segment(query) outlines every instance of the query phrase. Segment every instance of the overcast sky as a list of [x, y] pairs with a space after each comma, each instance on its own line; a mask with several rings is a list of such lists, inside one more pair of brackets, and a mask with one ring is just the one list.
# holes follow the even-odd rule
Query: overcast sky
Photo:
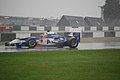
[[99, 17], [101, 16], [100, 8], [98, 6], [104, 5], [105, 1], [106, 0], [0, 0], [0, 15], [7, 16], [16, 16], [33, 17], [37, 17], [41, 18], [43, 17], [47, 18], [54, 17], [54, 18], [59, 17], [63, 15], [69, 15], [78, 16], [82, 16]]

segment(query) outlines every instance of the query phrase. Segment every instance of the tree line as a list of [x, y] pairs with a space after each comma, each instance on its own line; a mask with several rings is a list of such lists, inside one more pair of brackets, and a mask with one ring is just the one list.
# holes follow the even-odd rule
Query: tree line
[[115, 20], [120, 20], [120, 0], [106, 0], [105, 3], [106, 4], [102, 7], [103, 9], [103, 17], [106, 23], [110, 23]]

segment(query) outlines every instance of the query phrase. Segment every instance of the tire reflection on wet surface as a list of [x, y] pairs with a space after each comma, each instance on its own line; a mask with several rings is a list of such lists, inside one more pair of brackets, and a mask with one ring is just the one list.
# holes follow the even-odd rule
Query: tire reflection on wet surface
[[59, 50], [57, 51], [66, 50], [85, 50], [98, 49], [112, 49], [110, 48], [115, 49], [120, 49], [120, 42], [110, 42], [106, 43], [79, 43], [78, 47], [74, 49], [70, 49], [69, 47], [60, 48], [52, 47], [43, 47], [39, 48], [39, 47], [32, 49], [27, 48], [17, 49], [14, 47], [6, 47], [3, 45], [0, 46], [0, 52], [15, 52], [28, 51], [50, 51]]

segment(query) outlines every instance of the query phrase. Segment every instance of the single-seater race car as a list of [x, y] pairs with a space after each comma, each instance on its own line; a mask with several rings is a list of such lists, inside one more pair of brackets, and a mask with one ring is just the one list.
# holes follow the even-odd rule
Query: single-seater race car
[[22, 47], [35, 48], [37, 46], [41, 47], [44, 46], [52, 46], [60, 48], [63, 48], [65, 46], [69, 46], [71, 48], [76, 48], [77, 47], [79, 42], [73, 35], [73, 33], [70, 33], [68, 36], [64, 37], [56, 33], [52, 32], [50, 32], [46, 33], [40, 34], [40, 37], [31, 37], [17, 38], [9, 42], [7, 42], [6, 41], [5, 46], [16, 46], [16, 48], [24, 48]]

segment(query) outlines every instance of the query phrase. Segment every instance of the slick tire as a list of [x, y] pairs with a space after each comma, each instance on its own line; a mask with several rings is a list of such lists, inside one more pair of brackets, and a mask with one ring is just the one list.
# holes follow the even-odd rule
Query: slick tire
[[36, 40], [34, 39], [29, 39], [27, 42], [28, 47], [30, 48], [34, 48], [36, 45]]
[[73, 38], [69, 40], [69, 47], [72, 48], [76, 48], [78, 46], [78, 42], [76, 38]]

